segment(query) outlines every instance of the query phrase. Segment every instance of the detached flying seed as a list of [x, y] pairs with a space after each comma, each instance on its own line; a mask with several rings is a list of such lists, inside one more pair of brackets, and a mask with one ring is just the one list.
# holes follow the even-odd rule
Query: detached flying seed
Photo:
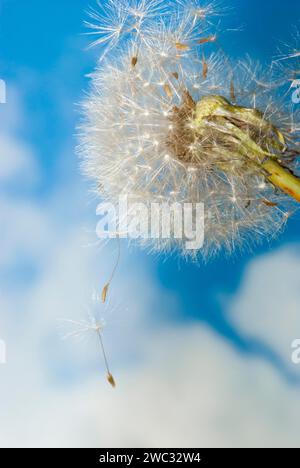
[[[88, 310], [88, 320], [81, 320], [77, 321], [68, 319], [69, 320], [62, 320], [75, 328], [72, 330], [66, 334], [65, 333], [65, 338], [80, 338], [87, 334], [92, 333], [96, 333], [99, 341], [101, 353], [103, 357], [105, 365], [107, 375], [107, 379], [110, 384], [115, 388], [115, 381], [110, 371], [108, 360], [103, 341], [102, 334], [105, 323], [98, 315], [95, 311]], [[98, 304], [98, 296], [96, 296], [96, 300]]]

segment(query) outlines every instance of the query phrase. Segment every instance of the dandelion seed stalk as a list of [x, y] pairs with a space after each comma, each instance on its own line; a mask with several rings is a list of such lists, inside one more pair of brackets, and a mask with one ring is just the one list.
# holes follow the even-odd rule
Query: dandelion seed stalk
[[100, 342], [100, 346], [106, 369], [107, 373], [107, 380], [113, 388], [116, 384], [113, 375], [111, 374], [105, 349], [102, 337], [102, 333], [104, 325], [103, 319], [99, 319], [98, 315], [94, 312], [88, 309], [88, 319], [76, 321], [77, 320], [63, 320], [67, 323], [73, 327], [74, 329], [66, 334], [64, 338], [71, 338], [69, 337], [78, 338], [82, 337], [85, 335], [91, 333], [96, 333]]
[[118, 252], [116, 261], [112, 272], [109, 280], [103, 288], [102, 291], [102, 302], [105, 303], [107, 299], [107, 295], [109, 291], [110, 286], [115, 275], [118, 267], [119, 265], [121, 254], [121, 245], [119, 235], [117, 235], [118, 247]]
[[105, 364], [107, 373], [107, 379], [109, 383], [110, 383], [112, 387], [115, 387], [116, 385], [113, 375], [111, 374], [108, 362], [107, 356], [105, 350], [101, 333], [101, 329], [97, 330], [97, 333], [99, 340]]

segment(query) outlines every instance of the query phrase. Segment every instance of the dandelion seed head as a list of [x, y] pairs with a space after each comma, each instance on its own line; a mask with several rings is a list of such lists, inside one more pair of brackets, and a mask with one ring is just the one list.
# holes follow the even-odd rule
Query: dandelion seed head
[[[269, 181], [267, 172], [261, 170], [264, 157], [280, 158], [283, 165], [289, 160], [288, 167], [297, 172], [297, 158], [291, 156], [299, 154], [299, 126], [295, 125], [295, 115], [278, 96], [278, 78], [273, 66], [265, 69], [249, 59], [231, 63], [209, 38], [216, 37], [212, 19], [217, 13], [216, 4], [181, 0], [171, 3], [161, 0], [120, 1], [108, 0], [109, 8], [98, 24], [99, 44], [106, 43], [106, 57], [93, 74], [90, 94], [85, 103], [80, 149], [85, 173], [101, 188], [101, 197], [116, 204], [120, 193], [126, 193], [132, 202], [141, 201], [146, 204], [174, 201], [180, 203], [205, 203], [205, 243], [200, 253], [207, 258], [224, 250], [230, 253], [267, 238], [282, 230], [293, 203], [285, 193], [279, 193]], [[184, 256], [197, 256], [197, 252], [187, 251], [185, 247], [186, 238], [139, 241], [157, 252], [181, 251]]]

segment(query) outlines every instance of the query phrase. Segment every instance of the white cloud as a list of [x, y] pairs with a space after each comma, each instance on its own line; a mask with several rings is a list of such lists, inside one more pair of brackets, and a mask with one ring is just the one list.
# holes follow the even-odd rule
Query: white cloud
[[7, 182], [16, 179], [23, 188], [24, 186], [24, 182], [32, 184], [36, 181], [38, 172], [31, 149], [27, 145], [16, 140], [15, 138], [8, 134], [0, 134], [0, 182]]
[[235, 325], [247, 335], [259, 339], [273, 350], [278, 353], [287, 366], [291, 367], [300, 378], [300, 370], [291, 363], [291, 344], [293, 340], [300, 337], [300, 261], [299, 246], [295, 245], [265, 255], [253, 261], [248, 267], [243, 279], [239, 294], [234, 299], [230, 309], [230, 314]]
[[0, 120], [1, 124], [0, 139], [0, 182], [1, 184], [14, 182], [17, 188], [20, 189], [33, 186], [37, 181], [39, 177], [39, 171], [35, 156], [32, 149], [26, 141], [24, 135], [22, 138], [19, 134], [21, 128], [24, 134], [28, 126], [22, 106], [21, 97], [15, 88], [9, 86], [9, 90], [6, 104], [0, 104]]
[[0, 105], [0, 115], [1, 129], [1, 133], [10, 133], [21, 127], [21, 125], [27, 127], [29, 121], [25, 119], [25, 115], [23, 109], [21, 95], [20, 90], [12, 86], [11, 87], [11, 83], [6, 83], [7, 89], [6, 103]]
[[[102, 360], [95, 342], [91, 340], [84, 344], [62, 341], [57, 337], [56, 317], [80, 316], [87, 292], [96, 278], [101, 286], [107, 276], [113, 256], [109, 248], [96, 259], [94, 249], [83, 248], [82, 237], [75, 230], [53, 240], [52, 255], [39, 279], [30, 289], [19, 315], [19, 324], [10, 309], [6, 310], [5, 338], [8, 344], [8, 364], [0, 368], [1, 382], [1, 413], [0, 446], [51, 447], [208, 447], [212, 446], [257, 447], [299, 446], [298, 423], [300, 415], [300, 402], [299, 389], [291, 387], [273, 367], [257, 358], [243, 356], [211, 331], [197, 325], [172, 327], [164, 325], [156, 328], [148, 326], [150, 296], [165, 294], [155, 283], [147, 264], [142, 267], [126, 256], [123, 260], [128, 269], [125, 274], [120, 272], [112, 289], [112, 293], [118, 292], [130, 310], [124, 317], [126, 324], [112, 324], [105, 337], [117, 383], [116, 390], [111, 389], [105, 380]], [[249, 303], [255, 292], [250, 293], [252, 272], [259, 285], [262, 277], [271, 278], [273, 270], [296, 273], [290, 251], [282, 251], [254, 262], [246, 273], [238, 304], [234, 302], [232, 307], [242, 316], [249, 313]], [[273, 313], [280, 318], [282, 290], [277, 287], [274, 291]], [[264, 301], [265, 288], [261, 291], [255, 290], [256, 301]], [[297, 289], [288, 290], [291, 300], [297, 301]], [[17, 302], [10, 296], [5, 304], [15, 306]], [[68, 377], [71, 367], [75, 370], [72, 378]], [[172, 308], [174, 304], [172, 297], [167, 301]], [[275, 339], [269, 342], [277, 349]], [[128, 359], [133, 353], [138, 359]], [[273, 325], [275, 338], [277, 328]], [[252, 322], [248, 317], [249, 329]]]
[[237, 354], [211, 332], [195, 327], [162, 330], [159, 336], [145, 336], [144, 344], [148, 354], [139, 367], [118, 372], [118, 389], [112, 390], [98, 375], [74, 386], [64, 387], [38, 386], [33, 382], [19, 390], [17, 401], [10, 405], [6, 401], [7, 415], [1, 421], [0, 435], [1, 446], [50, 447], [232, 447], [299, 447], [298, 423], [300, 415], [300, 400], [298, 390], [291, 388], [279, 378], [275, 371], [255, 359], [243, 358]]

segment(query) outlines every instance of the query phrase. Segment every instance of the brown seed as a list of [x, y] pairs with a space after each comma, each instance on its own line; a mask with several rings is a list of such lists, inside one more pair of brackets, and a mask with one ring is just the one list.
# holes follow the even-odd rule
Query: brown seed
[[107, 298], [107, 295], [109, 287], [109, 283], [105, 285], [102, 291], [102, 302], [105, 303]]
[[232, 78], [230, 85], [230, 94], [232, 101], [236, 101], [235, 88], [234, 84], [234, 80]]
[[264, 199], [260, 201], [267, 206], [272, 207], [277, 207], [278, 205], [278, 203], [272, 202], [268, 200]]
[[173, 94], [171, 88], [169, 84], [165, 84], [164, 86], [164, 90], [167, 95], [171, 100], [173, 96]]
[[134, 68], [135, 67], [138, 61], [138, 57], [137, 56], [133, 56], [135, 57], [132, 57], [131, 64]]
[[209, 36], [201, 39], [196, 43], [200, 44], [203, 44], [208, 43], [215, 42], [217, 38], [214, 34], [213, 36]]
[[183, 99], [184, 107], [185, 105], [188, 109], [192, 109], [194, 110], [196, 104], [189, 92], [190, 91], [186, 90], [183, 93]]
[[114, 379], [114, 378], [111, 373], [108, 373], [107, 376], [107, 380], [114, 389], [116, 387], [116, 383]]
[[208, 74], [208, 63], [206, 62], [204, 57], [203, 56], [202, 65], [202, 75], [204, 79], [206, 79]]
[[179, 78], [179, 74], [177, 72], [173, 72], [172, 75], [177, 81]]
[[175, 42], [177, 43], [175, 45], [178, 50], [187, 51], [185, 50], [190, 50], [190, 48], [187, 44], [183, 44], [179, 42]]

